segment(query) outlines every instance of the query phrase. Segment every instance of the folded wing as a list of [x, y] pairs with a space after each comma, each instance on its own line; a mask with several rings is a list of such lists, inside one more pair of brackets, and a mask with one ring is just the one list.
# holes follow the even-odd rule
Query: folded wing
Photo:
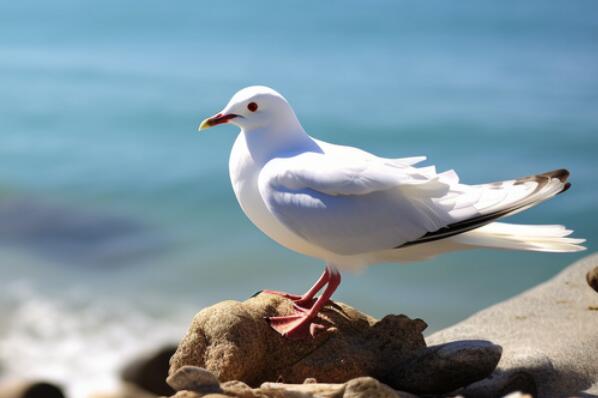
[[274, 159], [263, 168], [259, 180], [260, 193], [269, 210], [289, 229], [315, 245], [340, 255], [351, 255], [390, 249], [404, 244], [465, 218], [477, 216], [478, 212], [474, 206], [475, 198], [464, 198], [464, 192], [454, 171], [437, 174], [433, 167], [417, 168], [410, 166], [416, 159], [401, 162], [397, 159], [339, 157], [314, 153], [305, 153], [294, 157]]

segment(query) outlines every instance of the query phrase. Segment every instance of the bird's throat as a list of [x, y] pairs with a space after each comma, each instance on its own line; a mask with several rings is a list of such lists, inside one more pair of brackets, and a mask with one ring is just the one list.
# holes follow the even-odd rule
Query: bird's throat
[[300, 127], [286, 130], [271, 128], [260, 128], [248, 130], [242, 130], [241, 133], [244, 136], [250, 156], [259, 164], [264, 164], [273, 158], [294, 156], [307, 151], [321, 151], [315, 141]]

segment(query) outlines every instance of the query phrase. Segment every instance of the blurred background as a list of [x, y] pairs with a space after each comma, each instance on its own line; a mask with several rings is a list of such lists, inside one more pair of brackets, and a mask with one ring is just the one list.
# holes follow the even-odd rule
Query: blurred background
[[43, 377], [66, 384], [73, 396], [85, 396], [89, 391], [109, 389], [115, 382], [115, 372], [131, 355], [166, 342], [177, 342], [198, 309], [225, 299], [243, 300], [264, 287], [301, 293], [319, 276], [321, 264], [278, 246], [254, 227], [238, 208], [228, 177], [228, 155], [237, 132], [232, 125], [196, 134], [198, 122], [220, 110], [238, 89], [255, 84], [270, 85], [288, 98], [308, 132], [321, 139], [360, 147], [386, 157], [425, 155], [441, 170], [455, 168], [465, 183], [481, 183], [567, 167], [572, 173], [572, 190], [511, 220], [523, 223], [562, 223], [575, 230], [575, 236], [589, 238], [587, 253], [566, 254], [478, 251], [450, 254], [419, 264], [374, 266], [360, 275], [347, 275], [336, 297], [376, 316], [397, 312], [427, 320], [431, 332], [550, 278], [565, 266], [597, 248], [598, 192], [598, 4], [593, 1], [470, 1], [452, 2], [378, 1], [365, 3], [340, 1], [288, 3], [269, 1], [206, 3], [194, 1], [45, 1], [0, 2], [0, 376]]

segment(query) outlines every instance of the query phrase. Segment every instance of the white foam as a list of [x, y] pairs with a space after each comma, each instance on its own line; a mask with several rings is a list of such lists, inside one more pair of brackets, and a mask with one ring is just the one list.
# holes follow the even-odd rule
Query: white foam
[[187, 323], [182, 315], [168, 314], [168, 319], [158, 318], [128, 304], [111, 299], [94, 300], [83, 292], [70, 293], [58, 296], [38, 293], [29, 282], [10, 283], [6, 290], [0, 293], [0, 299], [7, 308], [0, 325], [0, 362], [4, 378], [40, 378], [62, 384], [71, 398], [87, 397], [92, 393], [113, 391], [118, 388], [118, 372], [129, 359], [147, 350], [155, 349], [166, 343], [176, 342], [184, 331]]

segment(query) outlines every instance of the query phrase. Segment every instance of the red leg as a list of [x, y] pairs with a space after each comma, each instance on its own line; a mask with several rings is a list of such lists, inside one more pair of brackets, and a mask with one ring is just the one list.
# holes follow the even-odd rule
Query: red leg
[[317, 331], [325, 327], [317, 323], [313, 322], [323, 307], [329, 302], [331, 297], [337, 288], [341, 281], [340, 273], [335, 269], [331, 267], [327, 267], [328, 277], [327, 285], [323, 293], [309, 310], [304, 310], [292, 315], [286, 316], [270, 317], [268, 320], [272, 328], [273, 328], [282, 335], [291, 338], [304, 338], [310, 335], [313, 336], [317, 333]]
[[327, 266], [323, 273], [312, 287], [305, 293], [301, 296], [284, 292], [271, 290], [263, 290], [262, 293], [272, 294], [284, 297], [293, 301], [295, 306], [299, 310], [308, 310], [314, 303], [314, 298], [317, 293], [321, 290], [323, 286], [327, 284], [330, 278], [330, 272]]

